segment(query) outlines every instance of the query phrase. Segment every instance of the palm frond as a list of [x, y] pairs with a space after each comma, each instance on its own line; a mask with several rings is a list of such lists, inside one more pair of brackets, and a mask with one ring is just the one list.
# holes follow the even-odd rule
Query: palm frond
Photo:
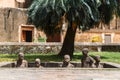
[[101, 0], [101, 4], [98, 9], [99, 9], [100, 14], [100, 18], [103, 23], [105, 24], [109, 24], [109, 23], [113, 18], [113, 14], [114, 16], [117, 12], [117, 8], [118, 4], [116, 0]]
[[79, 28], [84, 30], [92, 28], [92, 26], [101, 21], [105, 24], [109, 24], [110, 20], [114, 17], [112, 16], [115, 15], [120, 16], [120, 4], [119, 0], [34, 0], [31, 6], [29, 7], [28, 12], [28, 18], [29, 22], [33, 23], [36, 27], [38, 27], [44, 31], [46, 32], [50, 30], [44, 30], [49, 28], [48, 27], [53, 30], [56, 29], [56, 26], [60, 20], [62, 16], [66, 13], [66, 18], [68, 21], [69, 22], [75, 22], [78, 26], [82, 26], [82, 29], [81, 27]]
[[117, 4], [116, 12], [116, 16], [120, 17], [120, 0], [116, 0]]

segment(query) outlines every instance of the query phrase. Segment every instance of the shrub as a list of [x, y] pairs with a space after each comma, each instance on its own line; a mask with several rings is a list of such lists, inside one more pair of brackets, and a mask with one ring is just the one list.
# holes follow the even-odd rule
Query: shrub
[[92, 37], [92, 42], [102, 42], [102, 40], [100, 36], [97, 35]]

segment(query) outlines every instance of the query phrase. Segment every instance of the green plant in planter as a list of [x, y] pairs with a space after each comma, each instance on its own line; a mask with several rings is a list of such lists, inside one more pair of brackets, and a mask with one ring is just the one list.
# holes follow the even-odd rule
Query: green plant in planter
[[102, 42], [102, 40], [100, 36], [97, 35], [92, 37], [92, 42]]
[[38, 39], [39, 42], [46, 42], [46, 38], [40, 37]]

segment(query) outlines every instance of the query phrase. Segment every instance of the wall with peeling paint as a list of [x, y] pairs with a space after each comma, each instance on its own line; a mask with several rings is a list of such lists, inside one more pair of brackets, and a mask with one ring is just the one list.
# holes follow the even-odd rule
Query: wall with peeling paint
[[26, 24], [27, 20], [27, 16], [26, 12], [28, 12], [24, 9], [25, 10], [21, 9], [19, 9], [15, 8], [17, 9], [13, 8], [0, 8], [0, 42], [17, 42], [18, 40], [18, 30], [20, 25], [22, 24]]

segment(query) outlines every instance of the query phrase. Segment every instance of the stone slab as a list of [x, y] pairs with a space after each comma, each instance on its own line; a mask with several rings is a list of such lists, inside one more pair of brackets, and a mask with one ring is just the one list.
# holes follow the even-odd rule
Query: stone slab
[[120, 80], [120, 75], [119, 77], [120, 71], [120, 69], [89, 69], [73, 68], [41, 68], [43, 69], [39, 68], [0, 68], [0, 80]]

